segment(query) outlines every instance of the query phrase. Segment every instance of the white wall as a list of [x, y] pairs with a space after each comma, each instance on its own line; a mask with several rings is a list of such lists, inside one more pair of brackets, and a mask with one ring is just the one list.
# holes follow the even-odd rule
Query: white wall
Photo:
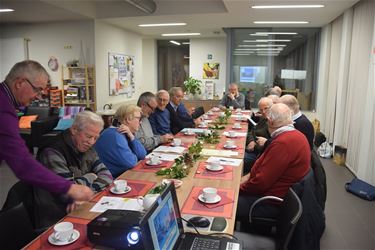
[[[190, 76], [202, 80], [203, 84], [206, 80], [215, 82], [215, 93], [221, 96], [225, 89], [226, 69], [226, 61], [227, 63], [226, 55], [226, 38], [210, 38], [206, 39], [190, 39], [190, 65], [189, 63]], [[218, 80], [202, 79], [203, 75], [203, 64], [208, 62], [211, 63], [220, 63], [220, 71]], [[210, 60], [207, 59], [208, 54], [212, 54], [212, 59]]]
[[[99, 20], [95, 22], [95, 55], [97, 94], [97, 109], [101, 110], [104, 104], [110, 103], [113, 104], [113, 109], [124, 103], [136, 103], [140, 94], [145, 91], [150, 91], [155, 92], [156, 88], [156, 55], [154, 43], [150, 40], [145, 41], [144, 45], [141, 37], [136, 34], [116, 27]], [[134, 78], [135, 82], [135, 92], [132, 97], [128, 98], [127, 95], [109, 96], [108, 56], [108, 52], [134, 56], [135, 74]]]
[[48, 61], [51, 55], [57, 58], [60, 65], [64, 65], [69, 61], [82, 58], [81, 54], [81, 40], [83, 45], [83, 53], [86, 60], [86, 64], [95, 64], [94, 47], [94, 21], [77, 21], [75, 22], [62, 22], [48, 23], [29, 25], [4, 25], [0, 27], [1, 31], [1, 38], [25, 38], [30, 39], [29, 44], [29, 59], [40, 62], [48, 71], [51, 76], [51, 84], [61, 86], [61, 66], [57, 72], [54, 72], [48, 69]]

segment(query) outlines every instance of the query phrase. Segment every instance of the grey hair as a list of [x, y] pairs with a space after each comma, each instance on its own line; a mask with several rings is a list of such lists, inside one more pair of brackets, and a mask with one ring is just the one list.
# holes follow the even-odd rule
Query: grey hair
[[178, 91], [184, 92], [183, 91], [181, 87], [173, 87], [169, 90], [169, 94], [171, 98], [172, 97], [176, 95]]
[[139, 97], [139, 98], [137, 102], [137, 106], [140, 106], [145, 103], [149, 103], [152, 99], [156, 98], [154, 94], [150, 92], [146, 92], [142, 93]]
[[260, 103], [265, 102], [267, 103], [270, 108], [273, 104], [273, 103], [272, 99], [271, 99], [267, 97], [263, 97], [258, 101], [258, 105], [259, 107]]
[[26, 77], [31, 81], [35, 81], [37, 77], [42, 76], [46, 77], [49, 81], [50, 76], [49, 75], [43, 66], [39, 63], [35, 61], [31, 60], [26, 60], [17, 63], [13, 66], [6, 77], [5, 82], [9, 85], [11, 85], [17, 78]]
[[159, 98], [161, 98], [159, 97], [163, 94], [167, 94], [169, 98], [169, 95], [168, 91], [164, 90], [160, 90], [156, 93], [156, 97]]
[[136, 112], [140, 112], [141, 114], [141, 108], [133, 104], [128, 104], [130, 105], [124, 104], [117, 109], [117, 110], [115, 114], [115, 118], [117, 118], [120, 123], [121, 121], [121, 123], [126, 119], [133, 119], [134, 117], [134, 113]]
[[298, 113], [300, 109], [300, 106], [298, 101], [296, 97], [292, 95], [288, 94], [280, 97], [280, 101], [285, 104], [291, 109], [294, 114]]
[[280, 103], [280, 97], [277, 95], [275, 95], [273, 94], [266, 97], [272, 100], [273, 104]]
[[268, 111], [267, 115], [270, 120], [274, 123], [276, 127], [280, 127], [285, 125], [292, 124], [293, 122], [292, 117], [292, 113], [289, 107], [286, 105], [282, 103], [276, 103], [278, 104], [273, 104], [271, 107]]
[[90, 111], [83, 111], [76, 114], [72, 127], [74, 127], [78, 129], [80, 131], [84, 130], [89, 124], [93, 124], [101, 128], [102, 129], [104, 125], [104, 122], [102, 118], [98, 115], [97, 114]]

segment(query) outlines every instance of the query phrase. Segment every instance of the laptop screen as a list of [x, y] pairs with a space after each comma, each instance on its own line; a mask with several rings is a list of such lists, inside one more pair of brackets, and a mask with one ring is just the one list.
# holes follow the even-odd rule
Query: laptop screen
[[148, 223], [151, 237], [153, 243], [154, 249], [173, 249], [183, 231], [182, 225], [180, 220], [180, 213], [177, 200], [176, 194], [174, 189], [174, 185], [169, 185], [166, 189], [161, 195], [162, 200], [159, 203], [156, 209], [152, 213], [148, 219]]

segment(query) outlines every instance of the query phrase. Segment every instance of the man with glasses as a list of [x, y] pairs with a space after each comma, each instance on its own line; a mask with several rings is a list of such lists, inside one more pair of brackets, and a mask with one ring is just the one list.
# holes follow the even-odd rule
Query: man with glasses
[[31, 185], [42, 188], [52, 193], [59, 194], [64, 194], [76, 201], [85, 201], [90, 200], [94, 193], [86, 186], [76, 184], [57, 175], [35, 160], [26, 146], [19, 133], [18, 120], [16, 111], [19, 107], [28, 105], [35, 99], [40, 97], [42, 90], [45, 89], [49, 80], [49, 76], [45, 69], [38, 62], [27, 60], [15, 64], [8, 74], [4, 82], [0, 83], [0, 164], [5, 162], [20, 180]]
[[191, 114], [194, 112], [194, 108], [187, 110], [182, 101], [184, 97], [184, 94], [181, 87], [172, 87], [169, 92], [171, 98], [169, 103], [166, 108], [169, 110], [170, 116], [171, 132], [176, 135], [180, 131], [185, 128], [193, 128], [201, 122], [201, 118], [193, 119]]
[[115, 118], [120, 122], [120, 126], [117, 128], [112, 126], [104, 130], [95, 144], [95, 148], [100, 158], [110, 171], [114, 178], [117, 177], [127, 170], [132, 168], [136, 165], [138, 161], [144, 159], [146, 155], [146, 150], [139, 140], [135, 136], [135, 134], [138, 130], [140, 126], [141, 112], [141, 108], [133, 104], [129, 105], [123, 105], [118, 108], [115, 114]]
[[145, 92], [140, 95], [138, 100], [137, 105], [141, 108], [142, 114], [141, 122], [139, 130], [137, 131], [135, 135], [145, 147], [147, 151], [150, 151], [157, 147], [160, 144], [165, 143], [170, 141], [174, 138], [171, 134], [159, 135], [155, 135], [152, 130], [152, 127], [149, 120], [149, 117], [154, 111], [157, 107], [157, 103], [156, 98], [154, 94], [150, 92]]
[[170, 98], [169, 97], [169, 93], [165, 90], [161, 90], [156, 93], [157, 101], [158, 105], [154, 112], [149, 116], [149, 120], [153, 130], [154, 134], [160, 135], [171, 134], [170, 118], [170, 114], [167, 108], [166, 107], [169, 102]]

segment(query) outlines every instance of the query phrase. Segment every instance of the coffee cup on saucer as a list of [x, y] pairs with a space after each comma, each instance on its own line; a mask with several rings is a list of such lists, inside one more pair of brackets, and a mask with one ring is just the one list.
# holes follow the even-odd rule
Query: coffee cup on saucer
[[124, 192], [127, 188], [127, 181], [125, 180], [115, 180], [114, 183], [114, 188], [116, 192]]
[[238, 108], [237, 107], [236, 112], [241, 112], [241, 108]]
[[201, 117], [204, 117], [202, 118], [206, 120], [209, 119], [208, 115], [206, 114], [205, 114]]
[[241, 128], [241, 124], [239, 123], [234, 123], [233, 127], [237, 129]]
[[225, 115], [225, 113], [224, 112], [220, 112], [219, 116], [222, 117], [226, 116]]
[[226, 147], [231, 148], [235, 147], [235, 142], [232, 140], [227, 140], [225, 144]]
[[160, 163], [160, 160], [158, 156], [152, 155], [149, 159], [149, 163], [153, 165], [156, 165]]
[[142, 205], [143, 209], [146, 210], [150, 209], [153, 204], [157, 199], [160, 195], [161, 194], [148, 194], [143, 197], [141, 196], [137, 198], [137, 202], [141, 205]]
[[233, 110], [235, 108], [233, 106], [229, 106], [229, 110]]
[[182, 143], [180, 138], [174, 138], [173, 141], [173, 145], [176, 146], [180, 146], [181, 144]]
[[204, 201], [209, 203], [214, 201], [217, 195], [217, 189], [212, 187], [207, 187], [202, 189], [203, 193], [202, 194]]
[[216, 171], [220, 169], [221, 168], [220, 161], [213, 161], [208, 163], [209, 169], [210, 170]]
[[74, 230], [73, 223], [69, 222], [63, 222], [56, 224], [53, 228], [53, 237], [54, 239], [62, 242], [66, 242], [70, 240], [72, 238]]
[[234, 131], [228, 131], [229, 138], [230, 137], [235, 137], [236, 136], [236, 132]]

